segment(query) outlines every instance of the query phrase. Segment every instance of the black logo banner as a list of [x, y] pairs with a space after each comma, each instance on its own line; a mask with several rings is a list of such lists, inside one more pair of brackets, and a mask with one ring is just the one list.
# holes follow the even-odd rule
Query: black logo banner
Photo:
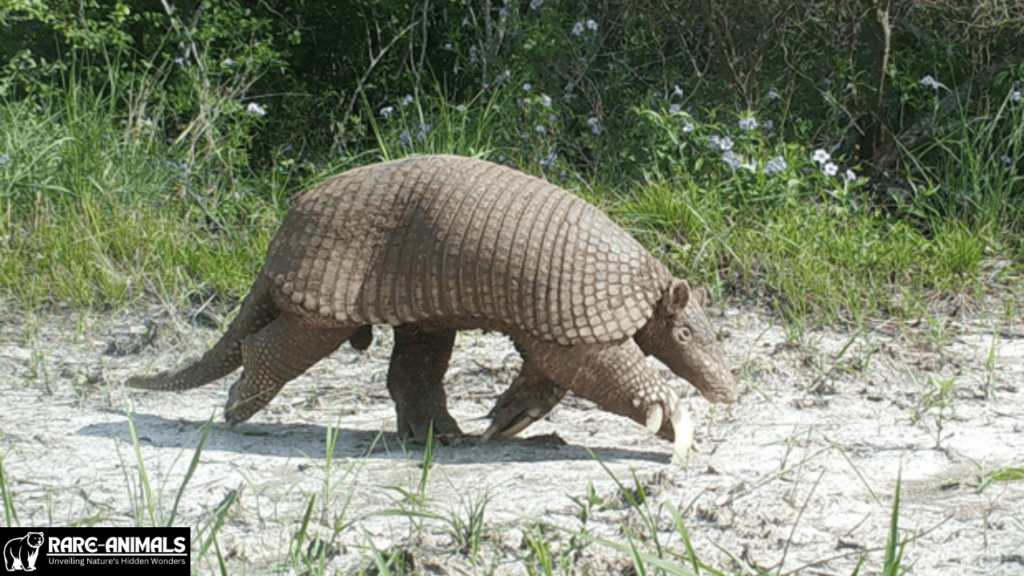
[[40, 576], [67, 574], [85, 574], [99, 568], [104, 575], [137, 574], [139, 568], [145, 569], [147, 576], [168, 575], [188, 575], [190, 571], [190, 529], [186, 527], [158, 528], [120, 528], [86, 527], [78, 528], [40, 527], [36, 528], [0, 528], [0, 548], [2, 555], [0, 562], [0, 574], [32, 574]]

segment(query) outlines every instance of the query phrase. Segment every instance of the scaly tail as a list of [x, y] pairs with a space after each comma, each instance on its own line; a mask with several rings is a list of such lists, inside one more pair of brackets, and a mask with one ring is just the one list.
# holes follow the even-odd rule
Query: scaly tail
[[207, 384], [236, 370], [242, 364], [242, 341], [248, 336], [259, 331], [278, 316], [279, 310], [273, 302], [270, 290], [272, 283], [261, 271], [249, 294], [242, 303], [241, 310], [232, 322], [223, 337], [197, 361], [185, 366], [173, 369], [151, 376], [132, 377], [127, 380], [126, 384], [131, 387], [151, 390], [174, 391], [186, 390]]

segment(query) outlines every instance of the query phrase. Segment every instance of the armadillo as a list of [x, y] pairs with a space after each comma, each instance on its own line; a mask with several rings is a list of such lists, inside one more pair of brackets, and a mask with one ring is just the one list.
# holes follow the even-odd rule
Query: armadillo
[[243, 373], [231, 389], [225, 411], [228, 422], [242, 422], [264, 407], [286, 384], [350, 339], [360, 349], [370, 345], [369, 325], [383, 324], [397, 327], [387, 386], [396, 404], [399, 433], [423, 442], [433, 426], [434, 435], [456, 440], [462, 433], [447, 410], [443, 382], [457, 329], [483, 329], [507, 333], [524, 359], [522, 371], [491, 411], [492, 424], [484, 436], [510, 437], [551, 410], [568, 390], [594, 401], [605, 410], [627, 416], [674, 443], [677, 457], [687, 454], [694, 430], [678, 394], [644, 358], [652, 354], [714, 402], [735, 402], [739, 393], [704, 311], [708, 292], [675, 277], [637, 241], [595, 207], [548, 182], [501, 165], [464, 157], [432, 154], [356, 168], [334, 176], [300, 195], [269, 247], [267, 259], [241, 309], [219, 342], [198, 361], [157, 375], [129, 379], [129, 386], [158, 390], [184, 390], [211, 382], [243, 366]]

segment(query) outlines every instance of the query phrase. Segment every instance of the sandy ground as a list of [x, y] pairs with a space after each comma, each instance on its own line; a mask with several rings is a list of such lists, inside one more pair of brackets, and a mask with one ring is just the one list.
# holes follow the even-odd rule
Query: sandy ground
[[[133, 417], [156, 518], [166, 520], [208, 418], [216, 421], [181, 500], [175, 524], [194, 526], [194, 573], [214, 573], [214, 548], [195, 561], [222, 504], [229, 503], [216, 541], [231, 574], [303, 571], [290, 553], [326, 545], [329, 573], [353, 574], [372, 565], [371, 548], [403, 552], [421, 574], [524, 574], [530, 538], [547, 542], [557, 558], [581, 574], [633, 574], [627, 555], [570, 534], [579, 531], [624, 545], [629, 537], [653, 554], [656, 542], [669, 554], [685, 550], [665, 504], [681, 510], [700, 561], [732, 573], [849, 575], [864, 557], [863, 574], [880, 570], [897, 480], [902, 477], [900, 533], [906, 544], [904, 564], [910, 574], [1024, 574], [1024, 480], [992, 481], [992, 472], [1024, 467], [1024, 323], [991, 315], [924, 322], [913, 328], [883, 322], [862, 333], [828, 329], [796, 335], [754, 309], [713, 310], [711, 320], [725, 335], [723, 346], [743, 388], [737, 406], [711, 406], [683, 381], [675, 379], [697, 421], [697, 451], [685, 468], [670, 464], [670, 446], [638, 425], [572, 398], [510, 442], [437, 446], [424, 491], [419, 495], [424, 448], [397, 443], [392, 405], [384, 386], [391, 331], [377, 328], [373, 347], [361, 354], [346, 346], [287, 386], [269, 408], [234, 430], [222, 424], [220, 413], [232, 377], [186, 393], [129, 392], [121, 385], [126, 377], [167, 368], [201, 353], [220, 336], [209, 316], [153, 308], [98, 315], [0, 313], [0, 455], [21, 526], [152, 523], [128, 422]], [[501, 335], [461, 334], [448, 379], [449, 406], [465, 432], [480, 435], [488, 423], [482, 418], [519, 368], [519, 358]], [[484, 514], [477, 556], [456, 541], [475, 508]], [[648, 500], [642, 507], [631, 506], [615, 479], [632, 492], [642, 486]], [[312, 500], [309, 526], [301, 545], [293, 539]], [[336, 432], [336, 447], [327, 459], [328, 436]]]

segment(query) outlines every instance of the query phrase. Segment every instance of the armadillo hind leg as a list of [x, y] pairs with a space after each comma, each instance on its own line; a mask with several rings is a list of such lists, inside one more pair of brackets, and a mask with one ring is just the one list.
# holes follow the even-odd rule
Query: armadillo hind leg
[[563, 347], [548, 343], [532, 341], [524, 347], [532, 361], [560, 387], [570, 389], [577, 395], [595, 402], [604, 409], [630, 418], [644, 425], [652, 432], [674, 442], [673, 461], [685, 461], [692, 443], [694, 428], [686, 407], [679, 399], [678, 392], [671, 387], [648, 366], [645, 356], [632, 338], [616, 344], [587, 346]]
[[454, 419], [447, 410], [443, 380], [452, 352], [456, 333], [454, 329], [428, 331], [414, 324], [404, 324], [394, 328], [395, 343], [387, 377], [388, 389], [395, 403], [398, 435], [404, 439], [410, 438], [417, 443], [426, 443], [432, 426], [435, 438], [446, 444], [461, 441], [462, 433]]
[[243, 373], [231, 389], [225, 411], [225, 419], [232, 424], [244, 421], [264, 407], [275, 397], [286, 383], [300, 375], [317, 362], [337, 349], [357, 330], [359, 326], [347, 326], [336, 328], [326, 328], [311, 324], [300, 317], [287, 313], [283, 313], [262, 329], [246, 338], [242, 344], [242, 357]]
[[564, 397], [566, 391], [549, 378], [527, 359], [520, 373], [505, 392], [501, 394], [487, 417], [491, 418], [491, 424], [481, 438], [486, 441], [493, 437], [504, 439], [511, 438], [533, 423], [541, 419], [555, 407]]

